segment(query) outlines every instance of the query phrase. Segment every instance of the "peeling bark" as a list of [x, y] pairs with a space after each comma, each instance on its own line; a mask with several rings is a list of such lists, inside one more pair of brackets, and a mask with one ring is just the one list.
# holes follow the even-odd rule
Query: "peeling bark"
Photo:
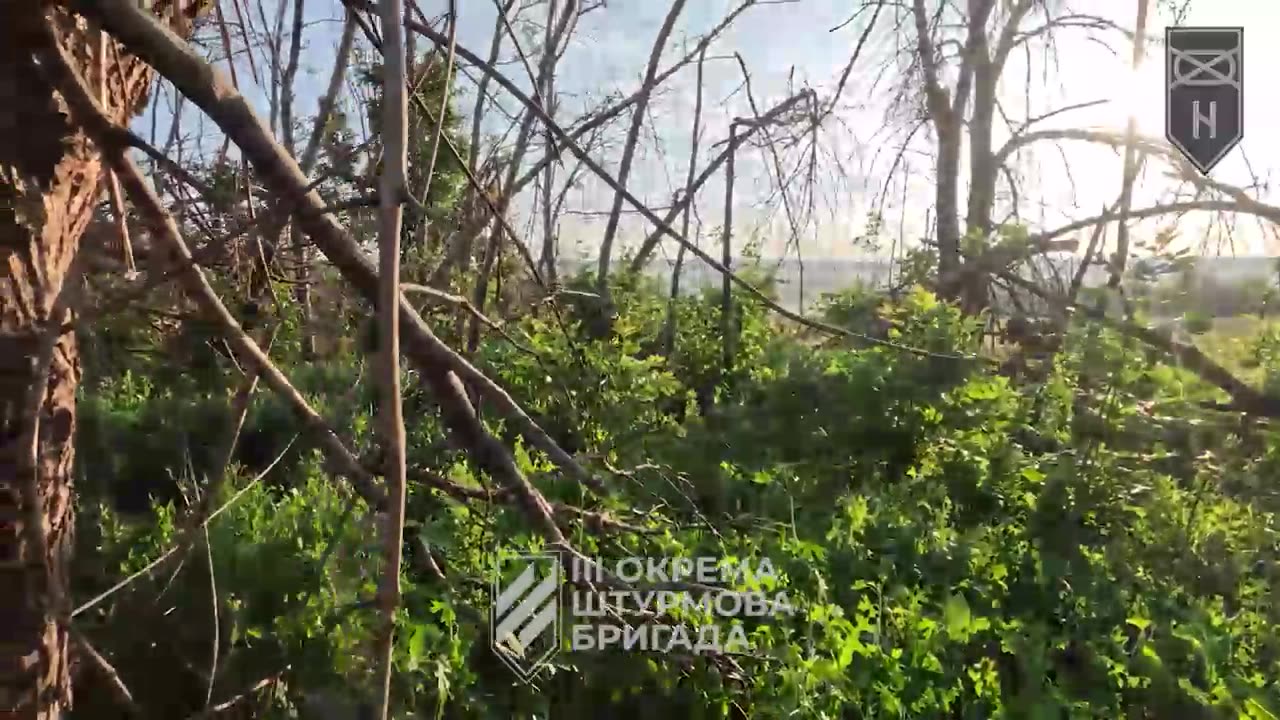
[[[80, 375], [80, 361], [66, 303], [57, 301], [66, 284], [79, 282], [70, 273], [102, 186], [102, 160], [85, 135], [69, 125], [61, 98], [42, 79], [31, 53], [42, 34], [43, 6], [32, 1], [0, 4], [0, 95], [7, 99], [0, 107], [0, 276], [0, 618], [0, 714], [17, 718], [59, 718], [72, 704], [67, 625], [63, 622], [74, 521], [72, 471], [76, 417], [75, 395]], [[50, 11], [57, 40], [70, 51], [84, 77], [102, 77], [110, 115], [124, 125], [146, 99], [151, 76], [149, 68], [123, 52], [115, 41], [104, 42], [103, 53], [96, 52], [99, 31], [57, 9]], [[170, 20], [177, 32], [188, 33], [192, 22], [185, 12]], [[158, 3], [155, 11], [170, 15], [173, 3]]]

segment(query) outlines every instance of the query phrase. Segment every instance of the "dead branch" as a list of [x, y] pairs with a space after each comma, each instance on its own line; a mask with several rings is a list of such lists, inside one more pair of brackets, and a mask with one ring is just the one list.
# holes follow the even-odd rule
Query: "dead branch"
[[380, 190], [378, 320], [379, 337], [378, 382], [381, 396], [379, 410], [385, 465], [384, 474], [389, 500], [383, 551], [383, 570], [378, 589], [378, 602], [382, 617], [374, 642], [374, 650], [379, 676], [376, 717], [387, 720], [389, 713], [396, 613], [400, 605], [401, 573], [406, 496], [406, 438], [403, 415], [400, 361], [400, 239], [403, 217], [399, 196], [407, 191], [407, 175], [408, 107], [406, 92], [405, 56], [401, 21], [404, 11], [402, 0], [382, 0], [379, 7], [383, 39], [383, 103], [381, 108], [383, 156]]
[[[857, 62], [868, 39], [877, 26], [877, 22], [885, 5], [885, 0], [877, 0], [874, 11], [867, 25], [863, 30], [858, 39], [852, 56], [842, 71], [832, 97], [821, 113], [819, 120], [824, 119], [833, 112], [842, 95], [852, 71]], [[865, 6], [845, 23], [830, 30], [830, 32], [834, 32], [853, 20], [862, 12]]]
[[[420, 246], [424, 243], [430, 223], [430, 217], [425, 211], [429, 199], [442, 137], [445, 135], [445, 123], [449, 104], [453, 98], [453, 77], [455, 58], [453, 47], [456, 42], [457, 22], [457, 0], [449, 0], [449, 29], [450, 45], [446, 58], [444, 78], [444, 89], [436, 118], [421, 197], [417, 203], [421, 209], [415, 234], [415, 244]], [[412, 94], [420, 104], [426, 105], [416, 90]], [[422, 82], [429, 76], [424, 71]], [[406, 193], [412, 190], [406, 187]], [[407, 75], [405, 81], [410, 82]]]
[[[509, 227], [506, 223], [506, 216], [516, 192], [513, 185], [533, 135], [535, 121], [534, 108], [545, 112], [539, 99], [522, 114], [516, 139], [493, 213], [497, 221], [492, 228], [472, 293], [472, 304], [479, 312], [483, 312], [487, 301], [489, 282], [501, 251], [504, 234]], [[552, 35], [552, 41], [544, 47], [537, 77], [531, 80], [534, 90], [546, 84], [555, 71], [557, 63], [556, 48], [566, 42], [576, 16], [576, 6], [570, 3], [562, 13]], [[522, 241], [513, 232], [508, 234], [513, 244], [522, 254], [530, 272], [540, 285], [541, 281], [535, 262]], [[480, 341], [480, 324], [473, 321], [467, 331], [467, 354], [474, 354]], [[451, 34], [448, 43], [449, 52], [454, 55], [457, 51], [456, 37]]]
[[123, 681], [115, 667], [102, 655], [98, 652], [84, 632], [74, 623], [68, 623], [69, 631], [78, 648], [94, 668], [107, 682], [108, 687], [115, 699], [127, 712], [130, 717], [141, 717], [141, 710], [129, 689]]
[[[235, 142], [276, 197], [292, 205], [299, 224], [331, 262], [366, 299], [377, 301], [377, 273], [364, 255], [331, 215], [321, 213], [324, 203], [315, 191], [306, 191], [307, 182], [296, 163], [279, 146], [243, 96], [231, 89], [218, 71], [207, 64], [183, 42], [127, 0], [99, 0], [86, 6], [128, 49], [148, 61], [160, 74], [176, 80], [183, 93], [201, 107]], [[405, 350], [433, 390], [432, 394], [457, 442], [472, 451], [472, 457], [479, 465], [504, 482], [532, 491], [508, 450], [480, 423], [464, 392], [460, 379], [474, 385], [530, 444], [546, 453], [559, 469], [600, 492], [604, 486], [572, 458], [499, 386], [438, 339], [408, 302], [401, 297], [399, 304]], [[526, 493], [523, 499], [535, 516], [546, 516], [545, 503]]]
[[[468, 150], [467, 166], [474, 172], [478, 170], [477, 164], [481, 145], [481, 127], [484, 114], [484, 106], [488, 96], [488, 86], [491, 81], [488, 76], [483, 76], [478, 83], [476, 100], [472, 112], [472, 124], [470, 142]], [[497, 63], [504, 35], [500, 30], [507, 15], [518, 0], [507, 0], [498, 7], [498, 16], [495, 20], [495, 27], [491, 35], [492, 39], [488, 57], [488, 63]]]
[[[721, 35], [747, 10], [758, 4], [759, 0], [745, 0], [728, 13], [718, 24], [705, 34], [693, 48], [669, 67], [656, 75], [652, 87], [657, 88], [693, 61]], [[643, 83], [641, 88], [614, 104], [589, 114], [568, 132], [567, 138], [576, 142], [610, 122], [638, 102], [644, 92]], [[562, 140], [558, 140], [558, 147], [551, 159], [543, 158], [528, 169], [509, 187], [512, 194], [518, 193], [538, 176], [545, 164], [556, 160], [568, 145]], [[494, 67], [494, 63], [489, 63], [488, 67]], [[492, 77], [486, 72], [485, 77]]]
[[[539, 263], [544, 277], [554, 283], [557, 275], [556, 259], [557, 255], [552, 193], [555, 165], [549, 161], [545, 166], [541, 186], [541, 199], [543, 242]], [[546, 72], [544, 76], [544, 86], [539, 89], [543, 104], [549, 116], [554, 118], [558, 104], [555, 95], [555, 72]], [[553, 29], [557, 5], [556, 0], [547, 0], [547, 16], [544, 25], [544, 46], [553, 46], [556, 40]], [[545, 158], [550, 159], [554, 152], [555, 145], [553, 135], [548, 131], [544, 131]], [[573, 2], [570, 0], [569, 11], [573, 10]], [[548, 57], [544, 55], [544, 61], [550, 61]]]
[[[1095, 226], [1085, 253], [1080, 262], [1079, 266], [1073, 276], [1066, 299], [1070, 303], [1074, 303], [1078, 296], [1089, 267], [1100, 250], [1106, 226], [1106, 223], [1099, 223]], [[1106, 214], [1105, 208], [1102, 213]]]
[[652, 45], [644, 77], [624, 144], [616, 180], [621, 190], [615, 192], [609, 217], [602, 237], [597, 272], [597, 292], [607, 299], [609, 291], [608, 280], [613, 243], [617, 231], [624, 199], [622, 195], [627, 185], [642, 124], [655, 83], [659, 62], [667, 40], [685, 4], [685, 0], [673, 0], [656, 37]]
[[[698, 57], [695, 85], [696, 93], [690, 150], [684, 195], [687, 200], [682, 215], [681, 235], [688, 237], [690, 226], [690, 208], [697, 191], [694, 186], [701, 131], [704, 85], [705, 47]], [[679, 245], [670, 282], [670, 292], [663, 338], [664, 355], [669, 356], [674, 352], [677, 323], [676, 305], [680, 289], [680, 277], [686, 249], [683, 245]]]
[[[1118, 288], [1129, 256], [1129, 238], [1128, 213], [1131, 208], [1133, 191], [1139, 167], [1139, 156], [1134, 145], [1137, 134], [1137, 117], [1131, 114], [1127, 121], [1121, 195], [1119, 203], [1120, 217], [1117, 222], [1117, 248], [1111, 267], [1111, 274], [1108, 281], [1108, 288]], [[1136, 32], [1133, 43], [1131, 66], [1132, 72], [1137, 73], [1145, 53], [1145, 39], [1149, 0], [1138, 0]]]
[[780, 121], [781, 117], [802, 102], [812, 97], [807, 92], [801, 92], [780, 103], [762, 115], [754, 122], [747, 124], [741, 124], [733, 138], [721, 142], [724, 146], [720, 154], [707, 165], [679, 199], [669, 208], [666, 214], [641, 244], [628, 268], [629, 273], [638, 273], [642, 271], [665, 234], [663, 227], [672, 225], [681, 214], [690, 207], [703, 185], [718, 172], [721, 167], [736, 150], [768, 123]]
[[1007, 271], [1003, 271], [998, 274], [1009, 283], [1020, 287], [1056, 307], [1062, 312], [1081, 312], [1086, 316], [1126, 335], [1135, 338], [1175, 359], [1177, 363], [1228, 394], [1232, 400], [1231, 407], [1238, 411], [1270, 418], [1280, 418], [1280, 399], [1257, 390], [1208, 357], [1196, 345], [1181, 342], [1128, 320], [1113, 317], [1101, 309], [1085, 306], [1045, 290], [1033, 283]]
[[[721, 305], [722, 363], [721, 368], [723, 381], [728, 379], [732, 370], [734, 346], [733, 338], [735, 329], [732, 317], [732, 286], [729, 272], [722, 274]], [[724, 212], [722, 226], [721, 264], [727, 269], [731, 269], [734, 189], [736, 176], [734, 162], [736, 153], [730, 153], [725, 168]], [[738, 122], [731, 122], [729, 128], [730, 145], [733, 145], [738, 126]]]
[[284, 144], [291, 154], [296, 154], [294, 135], [294, 123], [293, 108], [295, 79], [299, 66], [301, 50], [304, 12], [305, 0], [294, 0], [289, 52], [286, 65], [281, 76], [280, 101], [281, 134]]
[[327, 130], [344, 80], [354, 44], [356, 25], [352, 11], [347, 9], [334, 63], [326, 90], [319, 103], [319, 110], [316, 117], [306, 146], [301, 157], [301, 168], [304, 174], [309, 176], [317, 161], [320, 149], [327, 134]]
[[[555, 133], [559, 142], [579, 158], [586, 167], [618, 193], [642, 215], [664, 233], [687, 247], [689, 251], [718, 273], [729, 276], [730, 280], [770, 310], [792, 321], [823, 333], [836, 335], [921, 356], [961, 360], [984, 360], [978, 356], [956, 353], [936, 353], [849, 330], [805, 317], [782, 306], [753, 285], [728, 269], [721, 263], [691, 242], [659, 217], [656, 213], [618, 183], [615, 178], [569, 137], [568, 133], [538, 109], [533, 100], [496, 69], [483, 64], [477, 56], [463, 46], [457, 46], [457, 52], [460, 57], [491, 75], [509, 93], [537, 115], [538, 120]], [[407, 26], [442, 47], [448, 39], [433, 29], [414, 21]], [[803, 91], [797, 98], [812, 97], [812, 91]], [[736, 122], [750, 122], [739, 117]]]

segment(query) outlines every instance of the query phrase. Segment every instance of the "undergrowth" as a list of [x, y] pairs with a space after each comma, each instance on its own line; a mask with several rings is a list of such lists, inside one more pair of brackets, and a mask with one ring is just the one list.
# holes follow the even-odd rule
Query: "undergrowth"
[[[668, 301], [657, 288], [630, 280], [615, 289], [616, 316], [607, 337], [586, 330], [573, 303], [514, 321], [482, 344], [474, 360], [609, 486], [608, 498], [592, 497], [481, 407], [492, 427], [515, 447], [519, 468], [554, 502], [577, 506], [644, 530], [630, 532], [567, 521], [568, 538], [587, 555], [768, 557], [796, 611], [792, 617], [744, 620], [752, 649], [727, 664], [722, 659], [629, 653], [561, 654], [536, 688], [519, 684], [488, 648], [488, 581], [498, 553], [537, 550], [542, 542], [515, 506], [455, 501], [421, 484], [411, 488], [408, 553], [442, 559], [442, 578], [407, 562], [394, 691], [401, 718], [511, 718], [1273, 718], [1280, 707], [1276, 493], [1280, 435], [1266, 426], [1199, 408], [1216, 393], [1130, 341], [1097, 328], [1073, 327], [1064, 350], [1031, 376], [1009, 379], [979, 359], [978, 324], [920, 289], [878, 312], [892, 318], [891, 346], [810, 338], [778, 326], [758, 304], [736, 297], [731, 368], [723, 370], [719, 296], [681, 298], [670, 353], [662, 342]], [[165, 552], [175, 541], [175, 517], [211, 491], [225, 509], [182, 557], [83, 613], [83, 627], [156, 717], [184, 717], [257, 688], [239, 702], [259, 718], [293, 717], [324, 698], [356, 698], [372, 683], [368, 657], [378, 538], [376, 522], [326, 466], [281, 402], [262, 389], [251, 407], [225, 482], [214, 482], [231, 423], [229, 400], [241, 378], [227, 360], [195, 378], [172, 370], [164, 353], [130, 355], [85, 383], [78, 442], [81, 496], [77, 599], [88, 599]], [[350, 444], [375, 458], [375, 397], [364, 357], [353, 348], [311, 362], [288, 350], [278, 354], [285, 370]], [[415, 373], [407, 372], [410, 464], [476, 487], [490, 483], [451, 446]], [[843, 296], [830, 302], [829, 320], [857, 325], [869, 314], [865, 301]], [[1270, 334], [1252, 346], [1261, 377], [1280, 369]], [[77, 701], [77, 716], [111, 717], [109, 699]]]

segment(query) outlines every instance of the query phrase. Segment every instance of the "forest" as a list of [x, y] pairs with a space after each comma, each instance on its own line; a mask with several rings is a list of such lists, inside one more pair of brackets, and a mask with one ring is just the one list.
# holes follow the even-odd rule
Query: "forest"
[[[1271, 264], [1280, 212], [1261, 177], [1235, 184], [1198, 168], [1130, 115], [1113, 127], [1073, 119], [1102, 102], [1050, 93], [1058, 55], [1104, 46], [1116, 72], [1163, 65], [1163, 31], [1213, 2], [1017, 0], [665, 0], [661, 3], [594, 0], [7, 0], [0, 9], [0, 562], [0, 718], [314, 719], [318, 720], [989, 719], [1275, 720], [1280, 714], [1280, 324], [1280, 264], [1239, 281], [1196, 270], [1243, 245]], [[569, 596], [785, 597], [786, 612], [727, 614], [661, 601], [597, 606], [625, 638], [654, 626], [689, 629], [686, 641], [582, 647], [570, 638]], [[511, 631], [503, 600], [528, 558], [549, 558], [561, 621], [532, 641]], [[884, 275], [805, 295], [815, 240], [891, 267]], [[761, 572], [721, 574], [719, 583], [627, 577], [619, 569], [635, 558], [714, 559]], [[1106, 195], [1103, 203], [1050, 201], [1054, 172]], [[816, 79], [795, 70], [805, 45], [827, 47]], [[820, 42], [782, 37], [825, 16]], [[600, 81], [611, 46], [622, 59], [615, 88]], [[797, 287], [782, 287], [778, 257], [800, 268]], [[681, 270], [697, 262], [712, 280], [694, 284]], [[1057, 225], [1036, 208], [1052, 202], [1066, 215]]]

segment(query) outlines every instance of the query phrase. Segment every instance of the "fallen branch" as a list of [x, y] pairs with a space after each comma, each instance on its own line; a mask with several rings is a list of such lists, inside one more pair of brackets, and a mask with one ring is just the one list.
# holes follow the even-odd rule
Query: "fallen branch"
[[1003, 271], [998, 275], [1008, 282], [1024, 289], [1065, 312], [1081, 312], [1086, 316], [1126, 335], [1135, 338], [1175, 359], [1179, 364], [1225, 392], [1232, 398], [1231, 406], [1238, 411], [1270, 418], [1280, 418], [1280, 399], [1261, 392], [1244, 382], [1207, 356], [1195, 345], [1178, 341], [1130, 321], [1114, 318], [1101, 309], [1089, 307], [1052, 293], [1008, 271]]
[[[801, 325], [824, 333], [842, 336], [924, 357], [967, 361], [984, 360], [978, 356], [958, 353], [937, 353], [846, 329], [805, 317], [782, 306], [753, 285], [728, 269], [724, 265], [686, 238], [630, 192], [584, 150], [571, 139], [568, 134], [540, 109], [532, 99], [495, 68], [486, 64], [472, 52], [461, 46], [456, 46], [457, 55], [490, 76], [527, 108], [590, 170], [608, 185], [651, 223], [680, 243], [709, 267], [728, 279], [773, 312]], [[410, 21], [405, 24], [443, 48], [449, 39], [435, 30], [415, 21]], [[113, 5], [121, 0], [109, 0]], [[354, 4], [361, 0], [346, 0]], [[812, 94], [802, 92], [801, 97]]]
[[[309, 186], [296, 161], [281, 148], [248, 102], [229, 85], [222, 73], [205, 62], [191, 47], [128, 0], [86, 0], [77, 6], [113, 34], [130, 51], [144, 59], [208, 114], [239, 147], [270, 191], [293, 208], [297, 223], [341, 273], [369, 301], [377, 306], [378, 274], [360, 249], [331, 215], [321, 213], [324, 201]], [[400, 313], [405, 351], [433, 391], [433, 398], [443, 413], [445, 423], [459, 444], [470, 450], [476, 463], [506, 484], [528, 485], [509, 451], [483, 426], [466, 396], [462, 380], [476, 388], [532, 446], [546, 453], [559, 469], [600, 493], [605, 486], [565, 452], [502, 388], [437, 338], [405, 298], [400, 298]], [[551, 522], [545, 502], [529, 501], [531, 511]]]
[[77, 647], [98, 673], [105, 679], [113, 697], [127, 712], [130, 717], [142, 717], [142, 712], [130, 691], [113, 665], [96, 650], [88, 638], [80, 628], [73, 623], [68, 623], [70, 633]]
[[248, 336], [218, 297], [194, 259], [174, 219], [163, 206], [155, 191], [147, 184], [137, 166], [125, 153], [126, 146], [118, 141], [119, 134], [110, 132], [112, 124], [75, 72], [64, 51], [50, 32], [47, 46], [41, 49], [42, 66], [66, 100], [73, 117], [98, 144], [119, 177], [127, 194], [141, 210], [144, 221], [156, 241], [164, 243], [184, 267], [179, 279], [193, 299], [220, 325], [229, 343], [271, 389], [287, 401], [308, 430], [315, 435], [323, 449], [338, 460], [338, 464], [364, 498], [379, 507], [384, 499], [353, 454], [342, 443], [336, 434], [252, 339]]

